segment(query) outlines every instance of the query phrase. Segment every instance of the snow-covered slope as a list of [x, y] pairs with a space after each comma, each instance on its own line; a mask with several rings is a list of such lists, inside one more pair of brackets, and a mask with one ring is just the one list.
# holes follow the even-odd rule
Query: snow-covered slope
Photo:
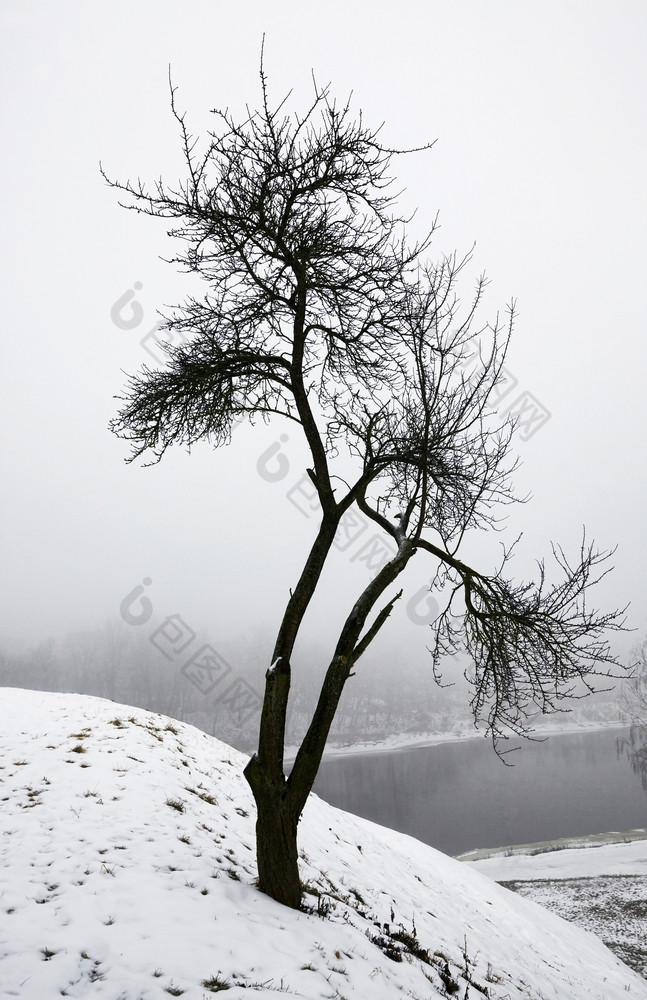
[[[620, 842], [620, 834], [609, 833], [607, 837], [616, 837], [616, 843], [591, 843], [585, 847], [560, 849], [536, 854], [531, 850], [508, 855], [503, 852], [484, 859], [467, 862], [473, 869], [483, 872], [522, 895], [539, 903], [578, 926], [596, 933], [619, 958], [647, 978], [647, 839]], [[635, 836], [643, 831], [632, 831], [630, 836]]]
[[243, 755], [192, 727], [156, 715], [91, 697], [0, 689], [0, 790], [2, 825], [0, 848], [0, 996], [50, 1000], [63, 996], [112, 1000], [166, 1000], [170, 995], [199, 1000], [225, 990], [231, 1000], [252, 995], [388, 1000], [444, 996], [539, 1000], [647, 1000], [647, 983], [621, 964], [597, 939], [493, 883], [490, 879], [414, 840], [342, 812], [311, 796], [300, 826], [300, 857], [310, 913], [287, 910], [256, 890], [253, 846], [254, 806], [242, 773]]

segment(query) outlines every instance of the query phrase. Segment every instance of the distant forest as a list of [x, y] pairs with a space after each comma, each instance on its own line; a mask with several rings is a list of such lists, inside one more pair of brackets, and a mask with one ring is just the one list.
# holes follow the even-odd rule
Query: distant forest
[[[236, 642], [214, 644], [196, 639], [192, 644], [173, 622], [151, 620], [145, 628], [134, 628], [119, 619], [97, 629], [71, 633], [61, 640], [50, 639], [19, 655], [0, 650], [0, 686], [93, 695], [160, 713], [191, 724], [244, 751], [251, 752], [255, 748], [270, 637], [245, 637]], [[464, 665], [448, 662], [441, 688], [433, 680], [430, 654], [424, 653], [416, 659], [394, 650], [381, 653], [377, 651], [358, 662], [355, 676], [348, 682], [329, 738], [332, 744], [379, 740], [397, 734], [462, 733], [474, 728], [469, 710], [470, 688], [463, 676]], [[296, 744], [301, 740], [315, 706], [327, 653], [314, 645], [296, 657], [288, 721], [287, 744]], [[565, 719], [601, 724], [619, 722], [618, 691], [611, 691], [572, 702], [573, 713]]]

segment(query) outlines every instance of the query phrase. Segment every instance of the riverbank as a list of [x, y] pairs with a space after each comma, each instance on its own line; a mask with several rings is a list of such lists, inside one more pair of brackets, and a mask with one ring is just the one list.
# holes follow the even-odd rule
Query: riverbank
[[[565, 867], [573, 874], [571, 852], [575, 851], [580, 852], [587, 848], [598, 848], [614, 845], [628, 845], [647, 840], [647, 828], [638, 828], [624, 832], [613, 831], [574, 838], [560, 838], [553, 840], [520, 845], [510, 845], [502, 847], [477, 849], [469, 851], [457, 856], [456, 860], [468, 863], [502, 858], [506, 859], [502, 869], [506, 873], [506, 877], [511, 877], [509, 858], [514, 857], [534, 858], [546, 854], [564, 852]], [[633, 869], [638, 864], [637, 872], [647, 874], [647, 848], [643, 843], [633, 852], [624, 852], [623, 859], [625, 866], [628, 860]], [[595, 874], [599, 874], [599, 863], [602, 858], [617, 860], [617, 854], [599, 855], [592, 867]], [[541, 877], [535, 873], [542, 868], [542, 862], [529, 864], [521, 861], [521, 870], [526, 864], [526, 870], [533, 870], [535, 877]], [[487, 869], [479, 865], [479, 870], [489, 874]], [[558, 866], [550, 864], [551, 873]], [[490, 870], [495, 871], [496, 865], [492, 864]], [[616, 874], [615, 871], [604, 872], [608, 874]], [[581, 860], [579, 852], [576, 857]]]
[[[363, 754], [375, 754], [444, 745], [468, 740], [489, 739], [483, 731], [476, 730], [473, 725], [451, 731], [420, 733], [408, 733], [394, 734], [381, 740], [334, 744], [326, 746], [323, 755], [324, 759]], [[532, 740], [543, 741], [551, 736], [584, 733], [625, 728], [620, 721], [602, 722], [548, 722], [532, 732]], [[294, 762], [298, 749], [297, 745], [286, 746], [284, 759], [287, 764]]]
[[558, 842], [542, 850], [540, 845], [525, 845], [525, 852], [520, 848], [499, 850], [479, 860], [471, 860], [467, 854], [460, 858], [467, 866], [520, 895], [537, 903], [571, 923], [596, 934], [619, 958], [643, 977], [647, 978], [647, 943], [644, 930], [647, 911], [647, 829], [629, 831], [623, 834], [611, 833], [570, 841], [572, 846], [561, 849]]

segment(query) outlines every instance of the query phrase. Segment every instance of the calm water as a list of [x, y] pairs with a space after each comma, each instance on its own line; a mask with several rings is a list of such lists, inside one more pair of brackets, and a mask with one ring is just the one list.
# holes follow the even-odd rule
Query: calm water
[[476, 847], [495, 847], [647, 826], [647, 797], [626, 759], [616, 757], [616, 740], [622, 729], [581, 734], [552, 736], [545, 743], [524, 745], [514, 756], [514, 767], [505, 767], [494, 754], [488, 739], [472, 739], [445, 745], [337, 758], [323, 762], [313, 790], [331, 804], [415, 837], [453, 856]]

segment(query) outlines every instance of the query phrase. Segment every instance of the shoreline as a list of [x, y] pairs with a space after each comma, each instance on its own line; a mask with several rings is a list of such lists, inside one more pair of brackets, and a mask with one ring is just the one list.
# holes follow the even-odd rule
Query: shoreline
[[[373, 742], [365, 741], [358, 743], [326, 746], [323, 755], [324, 760], [339, 758], [347, 756], [379, 754], [403, 750], [418, 749], [460, 742], [471, 739], [490, 739], [485, 733], [470, 729], [459, 732], [398, 734]], [[531, 731], [531, 741], [542, 742], [551, 736], [570, 735], [615, 729], [623, 729], [627, 727], [620, 721], [612, 722], [584, 722], [580, 723], [550, 724]], [[291, 745], [285, 748], [284, 762], [291, 765], [294, 761], [299, 747]], [[523, 741], [522, 737], [516, 738]]]
[[611, 831], [604, 833], [586, 835], [578, 837], [567, 837], [532, 843], [502, 846], [494, 848], [477, 848], [455, 856], [456, 860], [463, 862], [471, 862], [484, 860], [492, 858], [505, 858], [523, 856], [533, 857], [539, 855], [568, 850], [588, 849], [610, 845], [626, 844], [647, 840], [647, 828], [636, 828], [625, 832]]

